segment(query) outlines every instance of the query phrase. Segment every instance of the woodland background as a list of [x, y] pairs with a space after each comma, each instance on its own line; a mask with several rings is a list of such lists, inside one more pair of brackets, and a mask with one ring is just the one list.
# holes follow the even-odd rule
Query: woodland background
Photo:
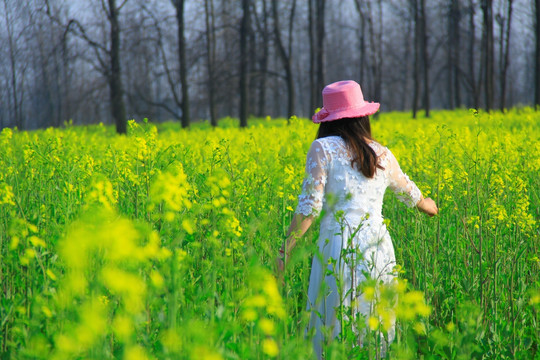
[[56, 0], [1, 0], [0, 9], [0, 128], [17, 126], [20, 130], [60, 125], [71, 119], [76, 124], [115, 123], [118, 132], [126, 133], [126, 120], [148, 118], [154, 121], [179, 119], [186, 128], [192, 121], [207, 120], [214, 126], [221, 117], [239, 117], [241, 126], [246, 126], [249, 116], [310, 116], [321, 103], [320, 92], [326, 83], [351, 78], [361, 83], [366, 99], [382, 102], [382, 111], [411, 110], [414, 117], [419, 109], [444, 108], [467, 107], [497, 109], [518, 105], [540, 105], [540, 55], [539, 34], [540, 0], [291, 0], [287, 1], [267, 0], [98, 0], [78, 1]]

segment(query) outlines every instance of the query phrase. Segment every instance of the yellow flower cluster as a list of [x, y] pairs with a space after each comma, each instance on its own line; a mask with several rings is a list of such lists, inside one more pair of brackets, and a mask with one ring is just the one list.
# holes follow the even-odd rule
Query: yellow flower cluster
[[9, 185], [5, 183], [0, 183], [0, 205], [15, 205], [15, 200], [13, 192], [13, 188]]
[[[293, 118], [288, 125], [284, 119], [253, 120], [247, 129], [238, 129], [234, 119], [224, 119], [215, 130], [202, 123], [185, 130], [175, 123], [153, 124], [129, 121], [129, 136], [116, 136], [112, 127], [102, 125], [22, 132], [4, 128], [0, 133], [0, 262], [5, 299], [0, 306], [3, 327], [0, 348], [32, 358], [220, 358], [309, 357], [309, 346], [304, 339], [305, 293], [309, 279], [310, 256], [316, 251], [312, 241], [299, 242], [286, 286], [287, 296], [282, 298], [272, 273], [260, 269], [274, 260], [295, 208], [304, 173], [305, 157], [317, 128], [307, 119]], [[540, 167], [539, 114], [532, 109], [525, 108], [487, 114], [463, 110], [433, 112], [431, 119], [410, 120], [410, 114], [386, 113], [371, 122], [374, 137], [393, 152], [401, 166], [425, 195], [433, 198], [441, 210], [439, 216], [429, 219], [405, 208], [388, 193], [383, 210], [400, 266], [396, 272], [425, 294], [407, 290], [402, 281], [385, 288], [369, 282], [363, 289], [363, 296], [375, 302], [366, 326], [379, 332], [389, 330], [393, 322], [408, 324], [400, 336], [432, 334], [431, 321], [457, 333], [462, 331], [453, 309], [462, 298], [483, 305], [485, 333], [470, 336], [486, 342], [509, 337], [499, 324], [512, 322], [505, 309], [514, 307], [523, 326], [510, 326], [516, 347], [526, 347], [534, 317], [528, 307], [538, 307], [534, 274], [538, 274], [538, 171]], [[492, 349], [504, 349], [509, 345], [500, 340]], [[358, 348], [342, 358], [358, 358]], [[317, 238], [317, 228], [305, 238]]]
[[241, 316], [244, 321], [250, 324], [256, 323], [259, 331], [263, 337], [262, 344], [262, 352], [270, 357], [276, 357], [279, 353], [279, 348], [275, 339], [276, 331], [276, 321], [282, 321], [286, 315], [284, 305], [276, 283], [276, 279], [269, 273], [265, 270], [259, 268], [254, 270], [249, 285], [250, 293], [242, 304], [242, 311]]
[[387, 332], [392, 328], [397, 320], [410, 324], [420, 333], [425, 332], [424, 329], [423, 319], [430, 315], [432, 309], [426, 304], [423, 292], [413, 290], [407, 292], [407, 280], [397, 279], [393, 282], [388, 284], [378, 284], [372, 280], [364, 282], [362, 289], [362, 295], [364, 299], [373, 303], [373, 311], [367, 320], [370, 330], [380, 330]]
[[165, 213], [164, 218], [170, 222], [176, 220], [179, 212], [184, 209], [190, 209], [192, 205], [189, 196], [190, 187], [187, 181], [187, 177], [184, 172], [181, 164], [176, 163], [166, 172], [161, 172], [156, 175], [153, 183], [150, 189], [150, 195], [151, 205], [148, 210], [152, 211], [155, 205], [162, 205], [162, 210]]
[[[100, 207], [95, 207], [80, 220], [71, 225], [69, 231], [59, 245], [59, 253], [65, 265], [65, 275], [61, 281], [58, 290], [56, 311], [58, 316], [75, 312], [77, 320], [66, 324], [66, 329], [55, 337], [57, 348], [53, 355], [54, 359], [84, 355], [105, 339], [103, 337], [111, 331], [125, 346], [124, 359], [146, 359], [145, 350], [136, 344], [133, 334], [136, 328], [141, 325], [141, 318], [147, 299], [149, 283], [158, 288], [163, 286], [163, 277], [155, 270], [149, 271], [148, 277], [143, 277], [140, 270], [148, 267], [152, 261], [162, 261], [171, 257], [172, 253], [166, 248], [159, 246], [159, 236], [154, 232], [147, 233], [146, 237], [128, 220], [120, 217], [112, 210], [110, 203], [99, 201]], [[97, 186], [94, 191], [103, 191], [96, 197], [106, 199], [109, 191], [107, 186]], [[57, 276], [50, 272], [49, 276], [55, 280]]]

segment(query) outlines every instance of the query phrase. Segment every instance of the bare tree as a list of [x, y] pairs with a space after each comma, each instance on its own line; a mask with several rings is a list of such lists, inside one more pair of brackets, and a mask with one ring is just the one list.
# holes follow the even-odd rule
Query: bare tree
[[468, 82], [471, 90], [473, 102], [472, 105], [475, 109], [479, 107], [480, 81], [481, 77], [479, 77], [478, 84], [476, 79], [475, 64], [476, 35], [475, 14], [475, 4], [474, 0], [469, 0], [468, 13], [469, 11], [469, 32], [468, 55], [468, 65], [469, 71]]
[[123, 97], [124, 93], [122, 84], [120, 62], [120, 30], [118, 18], [121, 7], [126, 4], [127, 0], [125, 0], [118, 8], [116, 5], [116, 0], [108, 0], [108, 16], [110, 24], [111, 45], [110, 50], [110, 63], [109, 82], [111, 102], [112, 112], [113, 117], [116, 123], [116, 129], [118, 133], [123, 134], [127, 132], [127, 122], [125, 106]]
[[366, 60], [366, 37], [365, 33], [366, 17], [364, 8], [361, 0], [355, 0], [355, 6], [359, 15], [360, 19], [359, 29], [358, 33], [359, 37], [359, 49], [360, 53], [359, 68], [360, 73], [359, 78], [360, 84], [364, 84], [364, 76]]
[[296, 0], [292, 0], [292, 4], [290, 10], [288, 29], [288, 45], [286, 49], [281, 36], [278, 9], [278, 4], [277, 0], [272, 0], [272, 9], [274, 24], [274, 32], [277, 48], [278, 46], [278, 52], [284, 68], [286, 76], [287, 91], [288, 99], [288, 106], [287, 108], [288, 118], [292, 117], [295, 113], [295, 97], [293, 76], [292, 69], [292, 50], [293, 38], [294, 18], [296, 6]]
[[483, 60], [485, 76], [485, 107], [487, 111], [493, 109], [494, 93], [494, 65], [493, 28], [493, 0], [482, 0], [481, 5], [483, 17], [483, 34], [484, 62]]
[[188, 87], [187, 76], [186, 53], [186, 42], [184, 34], [184, 10], [185, 0], [171, 0], [176, 10], [176, 17], [178, 29], [178, 38], [180, 79], [182, 90], [182, 99], [181, 103], [182, 111], [182, 127], [187, 128], [190, 124], [190, 105]]
[[93, 50], [100, 67], [100, 71], [106, 78], [108, 83], [110, 104], [112, 116], [115, 122], [117, 134], [125, 134], [127, 131], [127, 120], [124, 99], [124, 92], [122, 83], [120, 59], [120, 36], [119, 15], [122, 8], [129, 0], [124, 0], [118, 7], [115, 0], [108, 0], [107, 4], [103, 1], [101, 4], [109, 23], [109, 46], [91, 39], [83, 25], [77, 19], [71, 19], [67, 24], [65, 33], [73, 32], [77, 36], [85, 41]]
[[[20, 70], [18, 69], [19, 65], [17, 61], [16, 35], [14, 33], [14, 20], [7, 2], [7, 0], [4, 0], [4, 13], [8, 42], [8, 53], [10, 70], [11, 94], [13, 106], [13, 113], [10, 117], [14, 118], [16, 126], [20, 129], [24, 129], [23, 114], [22, 109], [23, 103], [22, 89], [23, 87], [19, 75]], [[22, 70], [24, 73], [25, 67], [23, 64]]]
[[270, 51], [270, 38], [271, 32], [269, 29], [269, 10], [266, 0], [261, 0], [262, 13], [259, 17], [258, 12], [254, 10], [253, 13], [257, 30], [260, 35], [261, 39], [259, 55], [255, 57], [258, 64], [258, 101], [257, 99], [258, 107], [257, 114], [261, 117], [266, 116], [266, 93], [268, 73], [268, 59]]
[[500, 30], [499, 41], [500, 39], [499, 52], [499, 70], [500, 92], [500, 98], [499, 102], [500, 110], [504, 111], [506, 104], [506, 81], [509, 62], [509, 49], [511, 30], [513, 6], [513, 0], [507, 0], [506, 15], [497, 14], [496, 19], [499, 25]]
[[418, 0], [411, 0], [412, 6], [412, 10], [414, 14], [414, 54], [413, 83], [413, 93], [412, 116], [414, 118], [416, 118], [418, 109], [418, 102], [420, 90], [420, 35], [421, 31], [420, 28], [419, 11]]
[[324, 60], [325, 26], [325, 14], [326, 0], [308, 0], [308, 25], [309, 47], [309, 61], [310, 65], [309, 70], [310, 97], [309, 101], [310, 107], [309, 112], [313, 111], [318, 104], [322, 104], [322, 96], [321, 91], [325, 85], [324, 72], [325, 65]]
[[[143, 1], [140, 7], [143, 14], [147, 14], [151, 20], [151, 28], [144, 30], [148, 33], [155, 32], [155, 37], [153, 41], [159, 56], [154, 58], [160, 59], [160, 64], [156, 67], [159, 69], [155, 75], [155, 82], [159, 83], [163, 77], [166, 84], [167, 90], [165, 95], [153, 97], [151, 93], [147, 93], [138, 87], [135, 88], [136, 97], [155, 108], [164, 110], [167, 114], [172, 115], [175, 119], [180, 119], [184, 128], [189, 126], [183, 115], [187, 113], [183, 110], [183, 100], [181, 92], [186, 88], [180, 84], [181, 91], [178, 90], [178, 81], [174, 70], [171, 66], [169, 58], [179, 59], [179, 53], [168, 53], [171, 44], [178, 41], [178, 31], [174, 34], [167, 33], [168, 24], [163, 22], [162, 15], [157, 12], [155, 8], [147, 6]], [[141, 40], [135, 40], [137, 44], [136, 47], [140, 46]], [[177, 23], [176, 8], [174, 18]], [[147, 35], [141, 35], [150, 39], [153, 39]], [[186, 62], [178, 61], [179, 65]], [[155, 87], [159, 92], [160, 86]]]
[[315, 0], [316, 7], [315, 12], [315, 19], [316, 29], [315, 33], [317, 38], [314, 43], [316, 50], [315, 62], [316, 66], [315, 78], [316, 78], [315, 84], [317, 97], [317, 103], [322, 104], [322, 95], [321, 91], [325, 85], [325, 70], [324, 72], [325, 65], [324, 61], [325, 51], [325, 16], [326, 0]]
[[534, 26], [535, 30], [536, 52], [535, 50], [534, 62], [535, 66], [534, 67], [534, 104], [537, 111], [540, 106], [540, 34], [540, 0], [535, 0], [534, 4], [536, 19]]
[[308, 28], [309, 50], [309, 112], [314, 111], [317, 103], [317, 89], [315, 85], [315, 36], [314, 32], [315, 22], [314, 7], [313, 0], [308, 0]]
[[205, 16], [206, 38], [207, 61], [208, 83], [208, 98], [210, 118], [210, 122], [213, 127], [217, 126], [217, 117], [215, 99], [215, 78], [214, 69], [216, 48], [215, 37], [215, 32], [214, 9], [213, 0], [205, 0]]
[[429, 77], [429, 73], [430, 63], [428, 53], [427, 23], [425, 6], [426, 2], [425, 0], [420, 0], [420, 45], [422, 56], [423, 82], [424, 92], [423, 103], [425, 111], [425, 116], [428, 117], [430, 116], [430, 98]]
[[240, 30], [240, 59], [239, 63], [240, 67], [240, 79], [239, 83], [240, 89], [240, 109], [239, 113], [240, 123], [240, 127], [247, 127], [248, 105], [248, 87], [247, 58], [247, 39], [250, 26], [250, 0], [242, 0], [242, 16]]
[[460, 4], [459, 0], [450, 0], [449, 3], [448, 30], [448, 66], [447, 70], [448, 78], [448, 92], [449, 106], [452, 110], [456, 106], [461, 106], [460, 85], [460, 69], [459, 65], [460, 53], [460, 31], [459, 27], [461, 16]]

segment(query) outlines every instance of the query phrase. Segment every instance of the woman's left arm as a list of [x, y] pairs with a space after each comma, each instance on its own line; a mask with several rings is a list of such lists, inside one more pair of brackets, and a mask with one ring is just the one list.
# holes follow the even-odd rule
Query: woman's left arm
[[323, 206], [324, 190], [327, 179], [327, 166], [328, 162], [323, 148], [320, 142], [316, 140], [312, 144], [307, 154], [306, 167], [306, 172], [302, 187], [302, 192], [299, 196], [298, 204], [295, 213], [288, 231], [286, 240], [280, 250], [280, 256], [277, 261], [278, 269], [283, 272], [284, 265], [289, 254], [296, 244], [297, 240], [302, 237], [312, 224], [314, 219], [320, 212]]
[[303, 236], [312, 224], [314, 219], [313, 215], [306, 216], [300, 213], [295, 213], [290, 225], [287, 235], [287, 237], [280, 250], [279, 249], [280, 255], [277, 260], [277, 264], [279, 271], [283, 271], [285, 263], [291, 251], [296, 245], [297, 240]]

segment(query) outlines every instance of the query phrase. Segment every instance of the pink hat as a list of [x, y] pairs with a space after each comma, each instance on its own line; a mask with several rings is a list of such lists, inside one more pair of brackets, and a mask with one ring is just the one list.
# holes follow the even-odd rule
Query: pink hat
[[318, 123], [347, 118], [352, 118], [375, 114], [380, 107], [379, 103], [365, 101], [359, 84], [351, 80], [345, 80], [332, 83], [326, 86], [322, 91], [323, 99], [323, 106], [318, 112], [313, 115], [312, 119], [314, 123]]

